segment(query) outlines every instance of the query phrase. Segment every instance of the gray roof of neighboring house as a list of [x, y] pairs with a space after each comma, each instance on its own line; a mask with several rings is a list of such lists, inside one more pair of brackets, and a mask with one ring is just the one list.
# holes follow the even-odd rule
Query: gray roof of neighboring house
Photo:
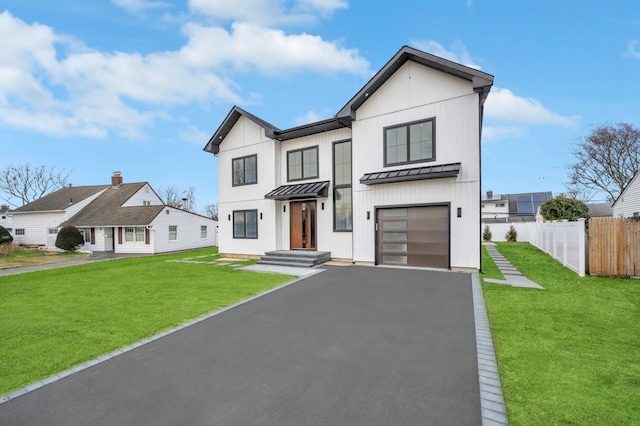
[[121, 207], [127, 200], [148, 183], [143, 182], [141, 183], [133, 183], [123, 184], [117, 187], [109, 186], [107, 190], [72, 217], [59, 226], [70, 225], [80, 227], [113, 226], [136, 225], [140, 226], [150, 224], [153, 220], [165, 207], [164, 205], [138, 206]]
[[108, 185], [89, 186], [65, 187], [30, 203], [16, 209], [11, 213], [20, 213], [46, 211], [62, 211], [94, 195], [110, 186]]
[[603, 203], [587, 203], [589, 217], [608, 217], [612, 216], [612, 204], [607, 202]]
[[332, 118], [289, 129], [281, 130], [267, 122], [235, 106], [231, 110], [220, 126], [205, 145], [204, 150], [214, 154], [219, 153], [219, 146], [241, 116], [247, 117], [265, 129], [265, 137], [281, 141], [315, 134], [346, 127], [351, 127], [351, 123], [355, 118], [355, 111], [403, 65], [409, 60], [467, 80], [472, 83], [474, 91], [480, 94], [481, 104], [485, 101], [493, 84], [494, 76], [489, 74], [404, 45], [387, 63], [384, 67], [373, 76], [369, 82]]

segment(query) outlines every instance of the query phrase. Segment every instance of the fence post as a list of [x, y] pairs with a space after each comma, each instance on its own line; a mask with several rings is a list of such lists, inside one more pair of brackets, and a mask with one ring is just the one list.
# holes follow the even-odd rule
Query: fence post
[[563, 218], [561, 228], [562, 233], [563, 249], [563, 254], [562, 252], [563, 260], [563, 266], [567, 267], [567, 259], [568, 255], [567, 244], [567, 224], [568, 220]]
[[579, 277], [584, 277], [585, 275], [586, 264], [585, 259], [586, 254], [585, 239], [586, 238], [585, 233], [585, 218], [581, 218], [577, 220], [579, 224], [578, 229], [579, 236], [578, 234], [579, 259], [578, 271]]

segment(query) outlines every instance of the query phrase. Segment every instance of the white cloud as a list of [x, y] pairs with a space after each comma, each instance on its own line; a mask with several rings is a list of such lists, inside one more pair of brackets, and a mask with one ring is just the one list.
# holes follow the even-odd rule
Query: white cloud
[[515, 95], [511, 90], [494, 86], [491, 91], [485, 103], [485, 117], [488, 119], [518, 123], [537, 124], [549, 124], [570, 127], [576, 125], [580, 118], [579, 116], [564, 116], [550, 111], [539, 101], [533, 98], [526, 98]]
[[623, 55], [623, 57], [627, 57], [635, 59], [640, 59], [640, 40], [634, 39], [635, 40], [630, 40], [628, 43], [627, 50]]
[[[59, 135], [103, 136], [113, 132], [130, 137], [140, 136], [145, 125], [165, 116], [172, 106], [197, 102], [205, 105], [219, 100], [243, 105], [247, 100], [236, 82], [227, 77], [245, 71], [269, 73], [291, 73], [303, 70], [307, 72], [368, 74], [369, 64], [355, 49], [348, 49], [309, 34], [287, 34], [283, 31], [235, 22], [228, 31], [220, 27], [207, 27], [193, 23], [186, 24], [183, 28], [188, 41], [178, 50], [146, 54], [119, 52], [104, 52], [93, 49], [74, 39], [56, 34], [52, 28], [38, 24], [28, 24], [4, 11], [0, 16], [0, 39], [5, 40], [0, 58], [0, 122], [6, 125]], [[251, 93], [248, 100], [255, 100], [259, 95]]]
[[442, 44], [433, 40], [413, 40], [409, 43], [415, 48], [423, 51], [452, 61], [479, 70], [482, 68], [475, 63], [463, 43], [459, 41], [454, 42], [450, 49], [445, 48]]
[[320, 18], [331, 16], [335, 10], [347, 8], [348, 4], [346, 0], [295, 0], [291, 1], [283, 0], [234, 0], [232, 5], [226, 0], [189, 0], [189, 6], [192, 11], [199, 12], [215, 19], [248, 23], [271, 27], [287, 24], [307, 24], [316, 22]]
[[189, 126], [179, 129], [179, 137], [184, 140], [190, 143], [200, 146], [206, 141], [210, 138], [211, 134], [203, 131], [199, 129], [192, 125], [187, 125]]
[[318, 112], [311, 110], [305, 114], [301, 116], [296, 117], [294, 121], [297, 126], [299, 126], [324, 120], [333, 116], [332, 111], [328, 109], [325, 109], [320, 112]]
[[136, 13], [147, 9], [171, 7], [171, 3], [163, 2], [159, 1], [139, 0], [111, 0], [114, 4], [130, 12]]

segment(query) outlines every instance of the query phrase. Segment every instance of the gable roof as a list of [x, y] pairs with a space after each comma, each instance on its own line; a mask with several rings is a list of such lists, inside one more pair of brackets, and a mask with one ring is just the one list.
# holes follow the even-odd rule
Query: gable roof
[[219, 152], [219, 145], [229, 133], [241, 116], [248, 118], [259, 126], [265, 129], [265, 136], [272, 139], [274, 138], [274, 133], [280, 129], [237, 106], [234, 106], [223, 121], [219, 127], [207, 143], [204, 150], [211, 153], [216, 154]]
[[625, 192], [630, 188], [632, 184], [636, 179], [640, 179], [640, 171], [638, 171], [630, 180], [628, 183], [618, 196], [611, 206], [613, 208], [618, 202], [622, 197]]
[[410, 60], [472, 82], [474, 91], [480, 94], [480, 100], [483, 104], [493, 84], [494, 76], [489, 74], [407, 46], [403, 46], [342, 109], [332, 118], [288, 129], [282, 130], [236, 106], [234, 106], [204, 147], [204, 151], [215, 154], [219, 153], [219, 146], [242, 115], [264, 128], [266, 137], [282, 141], [315, 134], [345, 127], [351, 127], [351, 123], [355, 118], [355, 111], [403, 65]]
[[480, 99], [483, 104], [493, 84], [494, 76], [489, 74], [425, 52], [404, 45], [387, 63], [383, 68], [374, 75], [371, 79], [336, 115], [337, 118], [344, 118], [355, 119], [355, 111], [403, 65], [409, 60], [467, 80], [471, 81], [473, 85], [474, 91], [480, 93]]
[[589, 217], [608, 217], [612, 216], [612, 205], [608, 201], [604, 203], [590, 203], [586, 204], [588, 208], [588, 213]]
[[122, 184], [116, 187], [110, 186], [107, 190], [68, 220], [62, 223], [60, 226], [72, 225], [78, 227], [88, 227], [121, 225], [148, 225], [165, 207], [164, 205], [136, 206], [122, 207], [124, 203], [147, 184], [145, 181], [140, 183], [134, 183]]
[[109, 187], [109, 185], [97, 185], [93, 186], [89, 186], [65, 187], [23, 206], [13, 210], [12, 213], [20, 213], [46, 211], [62, 211], [88, 198]]

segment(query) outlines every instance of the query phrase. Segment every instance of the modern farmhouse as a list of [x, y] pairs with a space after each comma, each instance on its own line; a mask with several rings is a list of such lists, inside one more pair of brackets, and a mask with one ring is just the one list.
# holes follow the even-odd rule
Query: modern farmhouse
[[233, 107], [203, 149], [218, 156], [219, 214], [219, 250], [223, 254], [260, 256], [275, 250], [306, 250], [330, 252], [330, 258], [368, 264], [399, 265], [476, 271], [480, 266], [480, 145], [484, 102], [493, 84], [493, 75], [405, 46], [331, 119], [282, 130], [237, 107]]

